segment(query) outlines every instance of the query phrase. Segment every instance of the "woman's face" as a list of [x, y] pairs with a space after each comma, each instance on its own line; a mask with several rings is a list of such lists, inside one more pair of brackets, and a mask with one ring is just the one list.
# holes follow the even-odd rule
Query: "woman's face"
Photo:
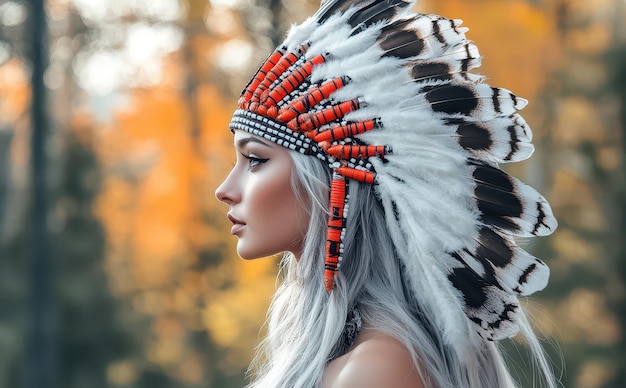
[[234, 136], [234, 146], [236, 153], [236, 163], [228, 176], [216, 190], [216, 198], [229, 205], [228, 219], [233, 223], [231, 234], [238, 236], [237, 252], [243, 259], [254, 259], [288, 251], [298, 256], [302, 250], [302, 243], [308, 223], [308, 218], [306, 210], [294, 193], [291, 187], [291, 178], [293, 163], [287, 149], [261, 137], [237, 129]]

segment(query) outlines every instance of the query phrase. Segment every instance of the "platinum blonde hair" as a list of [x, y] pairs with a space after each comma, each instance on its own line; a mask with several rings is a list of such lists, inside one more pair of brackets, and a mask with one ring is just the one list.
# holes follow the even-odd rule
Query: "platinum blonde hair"
[[[251, 382], [247, 388], [269, 388], [319, 387], [331, 353], [340, 341], [348, 312], [352, 305], [358, 305], [364, 325], [391, 336], [402, 342], [410, 353], [425, 386], [432, 387], [515, 387], [496, 343], [482, 340], [480, 348], [454, 349], [443, 340], [441, 331], [434, 325], [431, 315], [421, 302], [425, 295], [413, 295], [387, 229], [383, 208], [376, 196], [373, 186], [350, 181], [350, 207], [348, 211], [344, 255], [334, 290], [330, 293], [325, 291], [322, 281], [323, 277], [328, 211], [328, 197], [331, 175], [327, 165], [318, 159], [291, 151], [294, 167], [292, 173], [292, 188], [310, 212], [309, 228], [305, 236], [301, 258], [287, 252], [281, 262], [282, 281], [274, 297], [268, 313], [267, 334], [258, 347], [251, 369]], [[521, 331], [526, 337], [540, 368], [546, 377], [547, 386], [556, 386], [538, 341], [526, 319], [521, 319]], [[468, 354], [463, 360], [457, 354]], [[468, 341], [458, 346], [471, 346]]]

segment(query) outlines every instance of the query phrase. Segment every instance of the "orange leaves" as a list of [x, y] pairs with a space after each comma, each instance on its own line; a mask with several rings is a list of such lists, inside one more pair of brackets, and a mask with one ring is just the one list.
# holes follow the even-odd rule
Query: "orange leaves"
[[117, 128], [124, 131], [130, 140], [163, 139], [163, 144], [167, 146], [169, 142], [173, 140], [177, 142], [184, 141], [187, 124], [187, 116], [185, 102], [177, 91], [165, 89], [156, 88], [152, 89], [134, 91], [131, 95], [128, 107], [117, 115]]
[[14, 58], [9, 60], [0, 66], [0, 122], [8, 122], [13, 123], [28, 109], [30, 101], [30, 90], [29, 77], [23, 63], [19, 60]]
[[593, 102], [581, 96], [571, 96], [573, 97], [563, 98], [556, 102], [556, 113], [557, 121], [553, 127], [552, 135], [555, 141], [562, 145], [569, 146], [575, 146], [583, 142], [589, 142], [597, 144], [601, 144], [606, 141], [608, 136], [607, 129], [597, 125], [602, 119], [602, 112], [598, 111]]
[[200, 116], [201, 125], [203, 135], [202, 140], [202, 146], [209, 154], [217, 152], [221, 155], [227, 153], [229, 158], [233, 156], [232, 141], [232, 135], [228, 128], [232, 113], [236, 108], [236, 99], [227, 97], [220, 93], [216, 87], [208, 84], [198, 85], [197, 94], [197, 110]]
[[[146, 350], [148, 360], [161, 366], [178, 381], [190, 383], [209, 381], [212, 371], [206, 369], [205, 357], [188, 339], [192, 332], [207, 330], [220, 348], [228, 350], [221, 359], [220, 369], [237, 373], [248, 364], [275, 282], [276, 262], [272, 259], [251, 263], [237, 259], [235, 251], [235, 239], [229, 235], [224, 207], [215, 200], [213, 191], [230, 167], [228, 163], [233, 157], [232, 136], [227, 127], [236, 101], [221, 95], [215, 87], [208, 84], [198, 84], [192, 97], [170, 88], [142, 89], [131, 93], [128, 106], [117, 114], [115, 122], [97, 133], [96, 146], [106, 173], [97, 209], [108, 235], [107, 271], [112, 289], [119, 298], [131, 298], [134, 310], [155, 320]], [[128, 360], [109, 367], [111, 381], [127, 381], [132, 379], [136, 365]], [[198, 131], [193, 133], [191, 109], [195, 109]]]
[[[143, 91], [136, 94], [127, 110], [119, 115], [117, 127], [108, 129], [103, 135], [102, 143], [106, 145], [101, 154], [103, 162], [112, 174], [104, 182], [99, 209], [110, 235], [117, 232], [110, 227], [122, 220], [129, 225], [121, 226], [125, 231], [124, 249], [133, 252], [130, 269], [139, 287], [153, 287], [167, 283], [172, 267], [170, 260], [185, 254], [185, 237], [181, 230], [188, 221], [191, 211], [189, 200], [191, 175], [188, 167], [193, 156], [190, 143], [185, 132], [187, 117], [182, 100], [173, 93], [157, 90], [149, 92]], [[117, 237], [111, 236], [113, 242]]]

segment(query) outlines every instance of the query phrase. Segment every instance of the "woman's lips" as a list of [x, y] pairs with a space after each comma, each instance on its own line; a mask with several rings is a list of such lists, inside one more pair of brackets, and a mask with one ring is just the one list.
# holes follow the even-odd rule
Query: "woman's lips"
[[227, 216], [229, 220], [233, 223], [233, 225], [231, 229], [231, 234], [235, 235], [241, 232], [246, 225], [246, 223], [242, 221], [239, 220], [230, 214], [227, 215]]
[[231, 234], [236, 235], [241, 232], [246, 225], [244, 224], [239, 224], [237, 223], [233, 225], [231, 229]]

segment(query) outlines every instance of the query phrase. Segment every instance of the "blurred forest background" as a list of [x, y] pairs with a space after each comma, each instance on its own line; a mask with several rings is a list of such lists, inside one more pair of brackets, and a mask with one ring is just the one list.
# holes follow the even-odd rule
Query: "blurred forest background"
[[[260, 333], [277, 273], [277, 259], [246, 262], [237, 258], [223, 207], [212, 194], [235, 158], [227, 126], [241, 88], [265, 56], [279, 43], [291, 22], [299, 22], [317, 9], [319, 0], [48, 0], [0, 0], [0, 387], [113, 388], [153, 388], [240, 387]], [[547, 195], [561, 224], [556, 234], [529, 247], [553, 269], [550, 286], [527, 303], [541, 333], [557, 344], [564, 357], [552, 359], [565, 387], [626, 387], [626, 235], [626, 162], [624, 158], [626, 117], [626, 2], [622, 0], [421, 0], [417, 10], [464, 20], [484, 57], [482, 71], [494, 85], [507, 87], [532, 102], [522, 113], [534, 129], [535, 156], [509, 170]], [[505, 345], [519, 380], [526, 387], [533, 368], [522, 361], [523, 346], [514, 340]], [[37, 384], [37, 369], [46, 383]], [[44, 56], [37, 56], [37, 47], [45, 48]], [[43, 3], [45, 15], [36, 10]]]

